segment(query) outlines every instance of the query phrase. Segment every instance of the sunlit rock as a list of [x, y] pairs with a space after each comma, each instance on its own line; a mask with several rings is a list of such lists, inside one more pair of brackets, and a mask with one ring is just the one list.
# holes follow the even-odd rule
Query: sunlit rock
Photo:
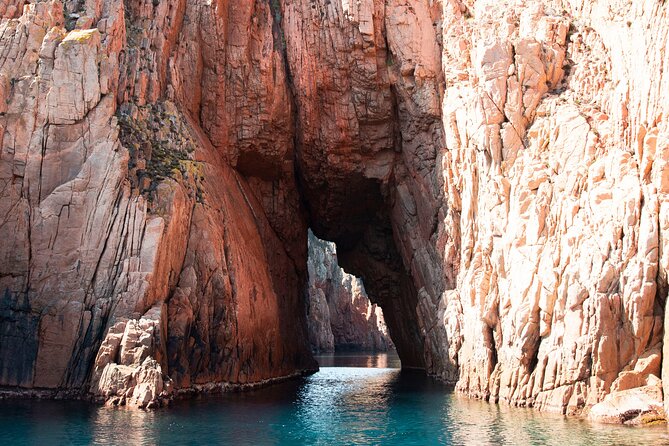
[[[560, 2], [531, 0], [422, 1], [404, 0], [231, 2], [94, 0], [0, 1], [0, 386], [71, 396], [95, 396], [142, 407], [152, 406], [160, 396], [265, 383], [314, 370], [303, 302], [308, 291], [307, 229], [337, 245], [338, 264], [363, 281], [370, 300], [380, 307], [403, 366], [423, 369], [472, 397], [572, 415], [616, 412], [601, 405], [620, 400], [625, 412], [644, 413], [663, 399], [656, 391], [669, 382], [664, 326], [669, 262], [669, 141], [666, 62], [668, 4], [657, 0]], [[323, 295], [316, 296], [324, 319]]]

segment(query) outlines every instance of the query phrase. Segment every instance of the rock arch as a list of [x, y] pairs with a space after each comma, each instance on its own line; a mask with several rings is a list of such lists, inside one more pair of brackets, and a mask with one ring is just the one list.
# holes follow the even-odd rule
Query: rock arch
[[425, 369], [472, 396], [574, 414], [601, 402], [610, 392], [659, 392], [666, 278], [666, 91], [666, 4], [637, 1], [623, 11], [608, 2], [584, 2], [566, 7], [553, 2], [363, 0], [354, 4], [344, 0], [200, 1], [47, 1], [10, 1], [0, 8], [3, 52], [0, 58], [0, 241], [0, 385], [29, 392], [95, 394], [112, 401], [147, 406], [171, 393], [260, 384], [313, 369], [299, 309], [305, 269], [307, 227], [337, 244], [343, 266], [366, 280], [372, 299], [383, 306], [403, 364]]

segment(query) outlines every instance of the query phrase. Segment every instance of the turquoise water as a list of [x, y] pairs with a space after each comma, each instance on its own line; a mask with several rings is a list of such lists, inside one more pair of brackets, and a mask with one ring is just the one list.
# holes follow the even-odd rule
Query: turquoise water
[[78, 445], [101, 444], [140, 445], [292, 445], [304, 444], [325, 445], [353, 445], [357, 444], [410, 445], [447, 444], [462, 445], [532, 444], [579, 445], [620, 444], [624, 445], [669, 444], [669, 434], [666, 427], [632, 428], [596, 425], [559, 416], [540, 415], [533, 411], [492, 405], [459, 397], [437, 382], [415, 373], [400, 372], [396, 358], [384, 355], [320, 356], [321, 372], [306, 378], [254, 391], [178, 402], [168, 409], [148, 412], [106, 408], [79, 402], [55, 401], [0, 401], [0, 445]]

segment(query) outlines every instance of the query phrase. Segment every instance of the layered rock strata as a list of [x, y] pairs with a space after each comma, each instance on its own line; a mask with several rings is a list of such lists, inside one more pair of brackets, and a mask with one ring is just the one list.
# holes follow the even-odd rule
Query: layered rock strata
[[[663, 1], [573, 0], [298, 0], [188, 1], [55, 0], [26, 2], [0, 1], [0, 139], [0, 384], [6, 387], [100, 394], [109, 399], [141, 405], [160, 394], [227, 383], [259, 382], [311, 368], [301, 296], [306, 283], [307, 226], [319, 237], [336, 242], [341, 266], [364, 280], [370, 300], [381, 307], [403, 365], [423, 368], [474, 397], [569, 414], [590, 413], [594, 419], [629, 421], [609, 414], [617, 408], [661, 418], [661, 387], [669, 384], [664, 326], [669, 245], [667, 93], [669, 89], [667, 4]], [[641, 408], [629, 407], [636, 392]]]
[[309, 230], [308, 241], [308, 258], [307, 323], [310, 343], [313, 352], [320, 353], [339, 351], [388, 351], [394, 348], [387, 329], [381, 308], [370, 302], [361, 279], [345, 272], [337, 263], [336, 248], [333, 243], [320, 240]]

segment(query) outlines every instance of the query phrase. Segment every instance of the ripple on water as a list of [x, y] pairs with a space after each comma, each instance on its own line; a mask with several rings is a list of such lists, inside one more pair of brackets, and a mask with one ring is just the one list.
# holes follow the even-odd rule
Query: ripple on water
[[[579, 445], [617, 444], [624, 445], [669, 444], [667, 427], [636, 428], [596, 425], [574, 419], [472, 400], [454, 394], [441, 384], [416, 373], [406, 373], [394, 368], [323, 367], [318, 373], [306, 378], [254, 391], [175, 403], [170, 409], [151, 412], [115, 410], [77, 402], [39, 401], [0, 401], [0, 445], [86, 445], [90, 444], [167, 445], [229, 444], [240, 445], [352, 444], [417, 445], [441, 444], [494, 445], [500, 444]], [[349, 359], [344, 362], [366, 365], [365, 359]]]

